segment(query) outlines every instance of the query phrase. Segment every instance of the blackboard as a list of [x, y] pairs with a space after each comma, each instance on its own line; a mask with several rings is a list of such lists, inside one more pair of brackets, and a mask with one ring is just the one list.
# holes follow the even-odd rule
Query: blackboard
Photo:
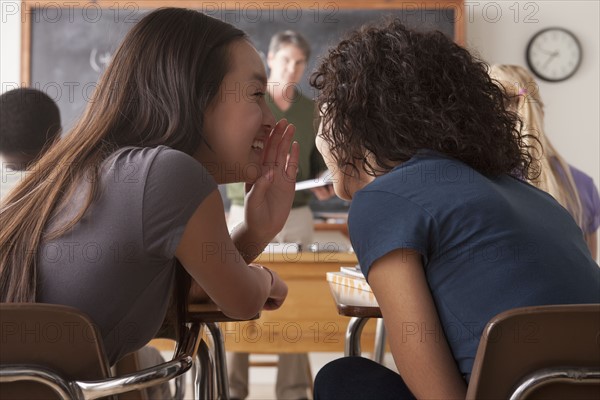
[[[107, 2], [65, 2], [66, 7], [58, 7], [58, 2], [24, 2], [29, 8], [23, 11], [24, 28], [26, 32], [23, 49], [23, 78], [26, 84], [44, 91], [59, 104], [65, 133], [79, 117], [90, 99], [99, 77], [119, 43], [132, 26], [155, 6], [160, 6], [161, 2], [127, 2], [123, 3]], [[355, 2], [267, 2], [262, 4], [253, 2], [212, 2], [180, 1], [174, 3], [184, 7], [198, 9], [235, 25], [247, 32], [259, 51], [266, 55], [270, 36], [281, 30], [290, 29], [298, 31], [307, 37], [312, 47], [312, 54], [304, 79], [300, 84], [301, 91], [310, 97], [314, 97], [313, 89], [308, 85], [307, 77], [330, 46], [336, 44], [347, 31], [357, 28], [366, 22], [378, 20], [385, 16], [398, 16], [407, 26], [421, 30], [438, 30], [461, 43], [462, 28], [457, 25], [461, 15], [462, 1], [447, 1], [408, 3], [390, 1], [365, 3]]]

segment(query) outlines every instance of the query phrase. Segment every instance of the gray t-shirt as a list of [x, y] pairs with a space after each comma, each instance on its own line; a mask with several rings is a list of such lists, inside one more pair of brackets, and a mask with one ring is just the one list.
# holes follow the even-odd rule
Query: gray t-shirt
[[[103, 339], [109, 362], [113, 364], [125, 355], [140, 348], [153, 338], [163, 322], [168, 306], [174, 282], [174, 254], [188, 220], [201, 203], [217, 186], [213, 178], [199, 162], [182, 152], [163, 146], [155, 148], [123, 148], [111, 155], [101, 166], [99, 189], [96, 198], [76, 225], [61, 237], [44, 241], [38, 251], [37, 302], [74, 306], [87, 314], [98, 327]], [[89, 180], [84, 179], [77, 187], [76, 194], [65, 203], [67, 207], [59, 207], [50, 222], [47, 231], [62, 226], [81, 210], [90, 187]]]

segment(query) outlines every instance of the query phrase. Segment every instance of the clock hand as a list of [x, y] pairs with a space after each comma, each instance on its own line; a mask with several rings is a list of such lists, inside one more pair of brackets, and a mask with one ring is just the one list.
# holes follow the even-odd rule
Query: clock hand
[[557, 51], [553, 51], [555, 52], [552, 52], [546, 62], [543, 66], [542, 68], [546, 68], [553, 59], [559, 55], [559, 52]]
[[544, 49], [540, 47], [537, 47], [536, 50], [540, 52], [548, 55], [553, 55], [551, 54], [555, 53], [548, 50]]

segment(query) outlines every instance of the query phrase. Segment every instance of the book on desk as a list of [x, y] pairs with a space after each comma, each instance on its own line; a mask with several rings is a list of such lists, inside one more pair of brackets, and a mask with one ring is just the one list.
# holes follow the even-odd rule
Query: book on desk
[[347, 275], [358, 278], [365, 279], [365, 278], [359, 265], [358, 264], [354, 266], [341, 266], [340, 268], [340, 272], [346, 275]]
[[357, 289], [372, 292], [372, 290], [366, 280], [359, 267], [357, 266], [342, 266], [339, 271], [327, 272], [326, 277], [328, 282], [330, 282], [345, 286], [351, 287]]

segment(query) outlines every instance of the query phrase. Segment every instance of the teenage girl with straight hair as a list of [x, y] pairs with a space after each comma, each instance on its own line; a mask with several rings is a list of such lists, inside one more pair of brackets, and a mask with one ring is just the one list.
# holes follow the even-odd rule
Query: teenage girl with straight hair
[[[37, 302], [69, 305], [82, 310], [98, 325], [111, 364], [147, 343], [157, 332], [166, 315], [172, 291], [179, 309], [179, 322], [183, 322], [191, 281], [228, 315], [245, 320], [263, 309], [279, 308], [287, 295], [287, 287], [274, 272], [250, 263], [283, 226], [293, 201], [298, 149], [292, 142], [294, 128], [285, 121], [276, 123], [265, 102], [266, 76], [262, 60], [243, 32], [226, 23], [192, 10], [168, 8], [151, 12], [130, 30], [101, 78], [93, 98], [77, 125], [32, 167], [33, 172], [0, 205], [0, 294], [2, 302]], [[217, 184], [238, 181], [253, 185], [247, 194], [245, 221], [230, 235], [227, 228]]]
[[523, 124], [523, 130], [535, 140], [526, 139], [535, 150], [540, 160], [541, 167], [539, 176], [529, 182], [535, 186], [549, 193], [564, 207], [568, 210], [582, 230], [593, 258], [597, 260], [597, 231], [600, 224], [600, 197], [591, 177], [567, 163], [553, 145], [545, 132], [544, 121], [544, 105], [537, 82], [525, 68], [515, 65], [491, 65], [490, 70], [490, 76], [501, 84], [509, 97], [508, 107], [512, 110], [517, 112]]

